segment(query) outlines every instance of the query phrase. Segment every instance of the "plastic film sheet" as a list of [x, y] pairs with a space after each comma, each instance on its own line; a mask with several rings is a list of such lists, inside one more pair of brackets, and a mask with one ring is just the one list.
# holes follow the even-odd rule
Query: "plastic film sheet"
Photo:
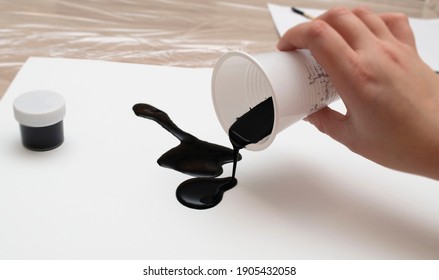
[[[31, 56], [78, 58], [192, 67], [211, 67], [220, 55], [231, 50], [240, 50], [254, 53], [274, 50], [278, 39], [266, 5], [268, 1], [258, 0], [219, 1], [215, 0], [81, 0], [74, 1], [60, 0], [41, 0], [37, 1], [25, 0], [0, 0], [0, 97], [4, 94], [9, 84], [23, 63]], [[277, 4], [322, 8], [328, 8], [335, 5], [357, 6], [365, 1], [271, 1]], [[411, 15], [422, 16], [424, 4], [422, 0], [401, 1], [400, 10]], [[379, 10], [395, 10], [395, 4], [387, 5], [377, 1], [369, 3]]]

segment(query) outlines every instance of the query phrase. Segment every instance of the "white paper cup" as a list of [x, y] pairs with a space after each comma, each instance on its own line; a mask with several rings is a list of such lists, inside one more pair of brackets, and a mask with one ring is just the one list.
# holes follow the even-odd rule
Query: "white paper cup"
[[273, 141], [276, 134], [298, 121], [338, 99], [338, 95], [329, 77], [311, 55], [308, 50], [298, 50], [293, 52], [274, 52], [251, 55], [241, 52], [231, 52], [224, 55], [218, 60], [213, 70], [212, 83], [212, 95], [214, 107], [219, 120], [226, 133], [234, 122], [252, 108], [266, 99], [272, 96], [274, 107], [274, 121], [272, 133], [257, 143], [248, 145], [246, 149], [255, 151], [267, 148]]

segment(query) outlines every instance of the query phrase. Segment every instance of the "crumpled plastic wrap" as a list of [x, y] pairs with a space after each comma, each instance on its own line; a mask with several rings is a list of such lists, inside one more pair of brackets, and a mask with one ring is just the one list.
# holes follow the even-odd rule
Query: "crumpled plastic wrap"
[[[274, 50], [278, 39], [265, 0], [95, 0], [37, 0], [0, 0], [0, 98], [3, 94], [23, 63], [31, 56], [78, 58], [151, 64], [196, 67], [212, 67], [220, 55], [231, 50], [241, 50], [254, 53]], [[395, 3], [403, 4], [399, 10], [415, 16], [423, 16], [424, 0], [387, 0], [391, 5], [386, 6], [378, 0], [369, 4], [376, 5], [378, 10], [395, 10]], [[335, 5], [355, 6], [366, 1], [305, 1], [275, 0], [271, 3], [316, 8], [328, 8]]]

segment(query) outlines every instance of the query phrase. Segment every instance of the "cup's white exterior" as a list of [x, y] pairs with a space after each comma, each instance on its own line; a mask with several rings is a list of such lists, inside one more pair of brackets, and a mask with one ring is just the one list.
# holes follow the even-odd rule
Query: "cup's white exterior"
[[328, 76], [307, 50], [299, 50], [292, 52], [274, 52], [251, 55], [241, 52], [231, 52], [222, 56], [215, 65], [212, 78], [212, 96], [215, 110], [218, 118], [224, 130], [228, 133], [229, 128], [238, 118], [269, 97], [273, 98], [275, 116], [272, 134], [255, 144], [248, 145], [246, 148], [250, 150], [262, 150], [270, 145], [278, 133], [299, 120], [331, 103], [338, 98], [337, 94]]

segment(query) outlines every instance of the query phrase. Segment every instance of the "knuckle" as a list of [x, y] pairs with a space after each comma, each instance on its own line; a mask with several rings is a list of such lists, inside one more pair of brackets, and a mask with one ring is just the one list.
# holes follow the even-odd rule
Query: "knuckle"
[[[356, 88], [370, 93], [367, 89], [371, 87], [372, 85], [376, 84], [376, 77], [375, 72], [365, 65], [360, 64], [355, 68], [354, 73], [356, 78], [355, 80]], [[370, 94], [366, 94], [362, 97], [371, 96], [371, 94]]]
[[396, 50], [393, 46], [386, 42], [381, 42], [378, 46], [381, 53], [382, 53], [391, 61], [397, 64], [401, 64], [401, 63], [398, 52]]
[[364, 61], [360, 55], [348, 55], [347, 58], [348, 62], [353, 70], [352, 77], [353, 77], [352, 82], [355, 88], [359, 89], [363, 89], [372, 83], [376, 80], [376, 72], [368, 63]]
[[401, 69], [409, 68], [407, 61], [407, 57], [417, 56], [416, 50], [411, 46], [403, 43], [397, 42], [381, 42], [378, 46], [380, 52], [385, 60], [389, 65], [393, 65]]
[[309, 23], [308, 33], [309, 37], [314, 38], [316, 38], [322, 36], [322, 35], [328, 27], [327, 23], [319, 19], [317, 19]]
[[404, 14], [400, 13], [390, 13], [392, 14], [387, 14], [387, 18], [386, 23], [389, 27], [396, 27], [400, 28], [404, 26], [408, 26], [410, 25], [408, 16]]
[[327, 11], [326, 16], [327, 20], [336, 19], [338, 18], [352, 13], [352, 11], [347, 8], [343, 7], [334, 7]]
[[358, 16], [363, 16], [367, 15], [372, 14], [372, 12], [369, 8], [365, 7], [357, 7], [353, 9], [352, 12]]
[[366, 66], [362, 64], [358, 65], [357, 66], [355, 69], [356, 76], [358, 77], [358, 81], [357, 81], [359, 86], [363, 86], [363, 87], [368, 84], [369, 84], [375, 80], [375, 77], [374, 72], [373, 72]]
[[395, 22], [402, 23], [408, 23], [409, 21], [408, 16], [402, 13], [395, 13], [393, 16]]

